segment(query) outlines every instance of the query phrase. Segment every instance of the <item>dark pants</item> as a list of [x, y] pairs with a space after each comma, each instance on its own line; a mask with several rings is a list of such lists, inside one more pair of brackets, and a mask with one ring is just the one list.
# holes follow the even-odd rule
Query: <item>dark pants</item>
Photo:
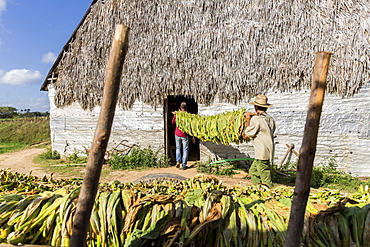
[[251, 175], [251, 179], [254, 186], [261, 183], [269, 187], [269, 188], [273, 187], [273, 184], [271, 180], [271, 169], [268, 160], [259, 160], [255, 159], [252, 164], [249, 170], [249, 174]]

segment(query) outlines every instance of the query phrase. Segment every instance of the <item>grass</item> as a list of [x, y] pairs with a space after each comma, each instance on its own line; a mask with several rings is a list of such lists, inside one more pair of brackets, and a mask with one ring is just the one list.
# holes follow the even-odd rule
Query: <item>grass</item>
[[24, 144], [14, 143], [1, 143], [0, 141], [0, 154], [7, 153], [18, 150], [22, 149], [28, 146], [29, 145]]
[[[59, 174], [58, 176], [66, 178], [83, 178], [83, 173], [86, 167], [87, 158], [87, 154], [81, 155], [83, 153], [79, 152], [74, 153], [69, 156], [61, 158], [58, 152], [52, 150], [50, 145], [46, 146], [47, 150], [45, 153], [41, 154], [34, 158], [33, 162], [39, 164], [42, 169], [47, 173]], [[109, 177], [110, 173], [114, 170], [109, 167], [102, 169], [100, 177], [103, 178]]]
[[0, 143], [12, 143], [17, 144], [32, 145], [46, 141], [50, 139], [50, 132], [49, 117], [30, 117], [28, 118], [21, 118], [2, 120], [0, 122]]
[[6, 153], [22, 149], [29, 146], [36, 144], [41, 144], [37, 147], [43, 147], [46, 145], [50, 144], [50, 136], [49, 117], [30, 117], [26, 118], [4, 119], [0, 120], [0, 154]]
[[56, 152], [53, 152], [50, 147], [48, 147], [48, 151], [42, 154], [41, 154], [34, 158], [33, 162], [39, 164], [42, 169], [49, 173], [57, 174], [61, 176], [74, 178], [79, 176], [77, 175], [81, 174], [82, 177], [82, 172], [85, 168], [84, 164], [79, 165], [81, 166], [76, 166], [74, 162], [67, 159], [68, 158], [63, 159], [59, 157], [61, 156]]

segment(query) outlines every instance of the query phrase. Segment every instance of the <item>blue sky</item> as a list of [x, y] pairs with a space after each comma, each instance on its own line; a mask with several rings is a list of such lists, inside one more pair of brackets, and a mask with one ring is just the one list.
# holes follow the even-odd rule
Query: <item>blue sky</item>
[[24, 109], [43, 112], [49, 111], [49, 103], [47, 92], [39, 90], [55, 59], [58, 55], [87, 10], [92, 0], [0, 0], [0, 106], [12, 106], [19, 110]]

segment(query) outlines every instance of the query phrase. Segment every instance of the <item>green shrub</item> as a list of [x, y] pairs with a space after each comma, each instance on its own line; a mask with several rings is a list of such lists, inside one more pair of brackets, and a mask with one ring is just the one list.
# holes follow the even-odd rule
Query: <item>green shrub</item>
[[155, 152], [149, 147], [145, 148], [138, 146], [133, 148], [127, 153], [121, 153], [117, 152], [113, 153], [111, 158], [106, 162], [114, 169], [118, 169], [122, 170], [129, 169], [133, 169], [141, 167], [141, 168], [162, 167], [168, 167], [170, 164], [170, 160], [167, 156], [163, 155], [159, 155], [159, 151]]
[[54, 151], [50, 148], [48, 148], [47, 152], [46, 152], [42, 154], [40, 154], [40, 158], [42, 159], [51, 160], [56, 160], [60, 159], [60, 155], [55, 149]]
[[72, 155], [66, 157], [66, 159], [72, 162], [77, 164], [86, 163], [88, 158], [88, 156], [86, 152], [79, 151], [75, 150], [75, 152], [71, 154]]
[[[346, 172], [339, 170], [334, 156], [314, 166], [312, 171], [311, 184], [311, 188], [318, 188], [322, 187], [336, 189], [346, 190], [353, 191], [357, 191], [360, 186], [369, 185], [369, 181], [361, 181], [358, 177], [354, 177]], [[276, 165], [272, 171], [272, 181], [279, 184], [292, 185], [294, 186], [296, 177], [297, 162], [290, 163], [288, 162], [282, 166], [280, 170], [284, 171], [285, 176], [277, 172]]]
[[296, 178], [296, 175], [297, 161], [295, 162], [286, 162], [281, 168], [281, 170], [284, 170], [283, 174], [285, 174], [285, 176], [278, 172], [277, 166], [275, 164], [272, 169], [271, 172], [272, 181], [275, 183], [287, 185], [294, 186]]

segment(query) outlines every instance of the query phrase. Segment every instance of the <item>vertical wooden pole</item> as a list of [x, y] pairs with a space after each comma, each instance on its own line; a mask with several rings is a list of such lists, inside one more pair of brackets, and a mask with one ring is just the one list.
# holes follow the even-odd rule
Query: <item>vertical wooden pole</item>
[[109, 59], [106, 70], [106, 76], [104, 84], [104, 89], [101, 108], [95, 133], [87, 163], [86, 172], [84, 176], [83, 182], [78, 201], [76, 212], [73, 223], [72, 233], [70, 245], [72, 247], [82, 247], [86, 246], [86, 238], [93, 205], [96, 195], [105, 153], [110, 135], [112, 125], [118, 96], [120, 82], [124, 60], [127, 52], [128, 44], [128, 34], [129, 28], [123, 25], [119, 24], [116, 28], [110, 52]]
[[326, 81], [328, 70], [331, 53], [325, 52], [318, 52], [316, 55], [316, 60], [313, 75], [311, 91], [303, 139], [298, 162], [297, 173], [292, 205], [285, 244], [284, 247], [295, 247], [300, 246], [301, 236], [304, 223], [304, 216], [310, 189], [312, 170], [316, 149], [318, 130], [326, 86]]

